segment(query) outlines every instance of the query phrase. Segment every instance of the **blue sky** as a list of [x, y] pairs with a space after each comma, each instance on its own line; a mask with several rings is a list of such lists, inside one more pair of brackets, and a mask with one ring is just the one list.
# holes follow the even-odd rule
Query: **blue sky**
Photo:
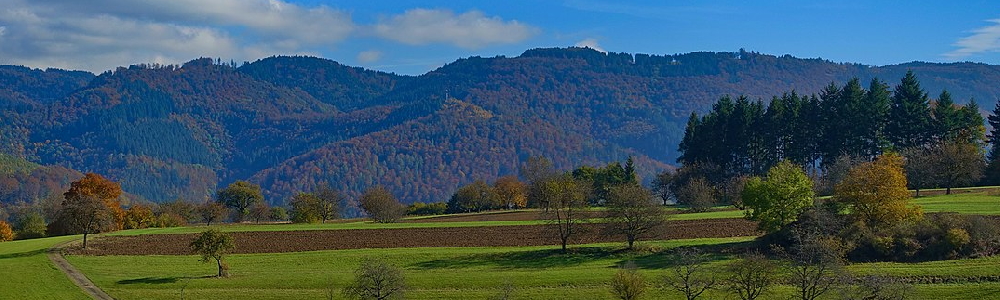
[[742, 48], [763, 53], [879, 65], [894, 64], [918, 60], [936, 62], [971, 61], [1000, 65], [1000, 5], [992, 1], [846, 1], [616, 1], [592, 0], [543, 1], [436, 1], [203, 0], [0, 0], [0, 64], [16, 64], [39, 68], [54, 67], [99, 72], [119, 66], [141, 63], [178, 64], [201, 56], [248, 61], [272, 55], [295, 54], [326, 57], [345, 64], [405, 74], [421, 74], [461, 57], [474, 56], [517, 55], [529, 48], [583, 45], [614, 52], [669, 54], [696, 51], [735, 51]]

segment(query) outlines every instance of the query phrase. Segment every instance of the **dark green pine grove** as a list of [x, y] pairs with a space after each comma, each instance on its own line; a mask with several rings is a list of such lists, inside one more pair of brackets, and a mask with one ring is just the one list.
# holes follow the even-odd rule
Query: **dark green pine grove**
[[[908, 72], [893, 89], [878, 79], [872, 79], [866, 89], [856, 77], [843, 85], [831, 83], [816, 95], [803, 96], [791, 91], [774, 98], [766, 105], [761, 101], [752, 101], [742, 96], [735, 99], [724, 95], [705, 116], [691, 114], [679, 149], [681, 155], [678, 161], [684, 165], [716, 165], [725, 178], [749, 175], [757, 176], [784, 159], [817, 170], [832, 164], [841, 156], [869, 160], [887, 151], [899, 151], [910, 148], [924, 148], [943, 143], [968, 143], [984, 146], [984, 121], [975, 100], [964, 106], [956, 106], [949, 92], [945, 91], [933, 102], [924, 90], [913, 72]], [[989, 118], [992, 128], [988, 142], [993, 145], [997, 143], [1000, 105]], [[994, 146], [988, 154], [991, 162], [1000, 156]]]

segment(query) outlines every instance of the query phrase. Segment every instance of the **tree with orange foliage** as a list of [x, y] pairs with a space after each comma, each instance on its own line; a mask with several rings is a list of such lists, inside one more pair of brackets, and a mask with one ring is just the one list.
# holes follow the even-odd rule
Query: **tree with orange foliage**
[[907, 183], [903, 166], [903, 158], [897, 154], [889, 153], [880, 156], [873, 162], [866, 162], [854, 167], [835, 189], [835, 199], [849, 205], [851, 213], [857, 220], [862, 221], [868, 226], [874, 228], [881, 226], [891, 226], [904, 221], [919, 219], [922, 215], [921, 207], [910, 205], [911, 194], [906, 188]]
[[4, 221], [0, 221], [0, 242], [10, 241], [14, 239], [14, 233], [11, 225], [8, 223]]
[[494, 191], [499, 201], [499, 206], [504, 209], [523, 208], [527, 206], [527, 186], [525, 183], [518, 180], [517, 176], [509, 175], [497, 179], [493, 186]]
[[87, 247], [87, 238], [89, 234], [118, 230], [124, 227], [125, 214], [118, 199], [122, 192], [120, 185], [97, 174], [89, 173], [81, 179], [71, 183], [71, 187], [64, 195], [63, 207], [56, 222], [53, 224], [57, 232], [68, 234], [78, 234], [84, 234], [83, 247]]

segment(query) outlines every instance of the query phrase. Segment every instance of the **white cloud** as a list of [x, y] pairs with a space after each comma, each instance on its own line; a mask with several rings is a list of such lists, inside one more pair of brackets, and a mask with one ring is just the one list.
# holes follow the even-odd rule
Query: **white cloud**
[[607, 53], [599, 44], [597, 39], [593, 38], [587, 38], [578, 42], [573, 46], [577, 47], [588, 48], [604, 53]]
[[374, 27], [375, 34], [384, 38], [411, 45], [425, 45], [435, 43], [445, 43], [468, 49], [477, 49], [493, 44], [508, 44], [520, 42], [533, 36], [538, 32], [537, 28], [515, 21], [506, 21], [498, 17], [488, 17], [481, 12], [475, 10], [456, 15], [452, 11], [440, 9], [411, 9], [402, 14], [382, 19]]
[[145, 62], [178, 63], [202, 56], [249, 60], [273, 54], [309, 53], [318, 48], [331, 46], [347, 38], [355, 28], [348, 14], [325, 6], [305, 7], [277, 0], [215, 0], [211, 1], [189, 0], [156, 1], [152, 0], [94, 0], [86, 1], [64, 0], [37, 1], [29, 0], [0, 0], [0, 22], [3, 41], [0, 45], [0, 64], [19, 64], [34, 67], [54, 67], [88, 70], [98, 72], [119, 66]]
[[972, 35], [967, 37], [961, 38], [952, 45], [958, 47], [958, 49], [944, 54], [943, 56], [949, 59], [956, 60], [966, 58], [973, 55], [988, 52], [1000, 52], [1000, 19], [995, 19], [987, 21], [994, 24], [982, 27], [974, 30]]
[[358, 54], [356, 59], [360, 62], [365, 64], [370, 63], [377, 61], [381, 58], [383, 53], [379, 51], [375, 50], [370, 50], [366, 51], [363, 51]]

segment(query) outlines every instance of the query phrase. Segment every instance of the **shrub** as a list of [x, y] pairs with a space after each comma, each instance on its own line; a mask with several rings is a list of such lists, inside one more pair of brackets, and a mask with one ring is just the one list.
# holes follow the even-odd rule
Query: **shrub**
[[635, 265], [631, 261], [625, 265], [621, 267], [612, 279], [610, 284], [612, 293], [617, 299], [628, 300], [633, 300], [638, 299], [645, 293], [646, 285], [642, 275], [637, 272]]
[[359, 266], [355, 271], [355, 276], [354, 280], [351, 284], [344, 288], [343, 293], [346, 298], [366, 300], [369, 299], [403, 299], [406, 288], [403, 274], [401, 269], [381, 259], [375, 258], [363, 258]]
[[426, 203], [420, 202], [416, 202], [408, 206], [407, 211], [407, 215], [437, 215], [444, 214], [447, 209], [447, 204], [443, 202]]
[[10, 224], [5, 221], [0, 221], [0, 242], [10, 241], [14, 239], [14, 233], [12, 228]]
[[152, 226], [160, 228], [187, 226], [187, 220], [183, 217], [179, 215], [172, 213], [162, 213], [157, 217], [155, 222]]
[[14, 231], [15, 229], [17, 239], [29, 239], [45, 237], [47, 233], [47, 225], [41, 214], [36, 212], [29, 212], [17, 218], [14, 225]]

